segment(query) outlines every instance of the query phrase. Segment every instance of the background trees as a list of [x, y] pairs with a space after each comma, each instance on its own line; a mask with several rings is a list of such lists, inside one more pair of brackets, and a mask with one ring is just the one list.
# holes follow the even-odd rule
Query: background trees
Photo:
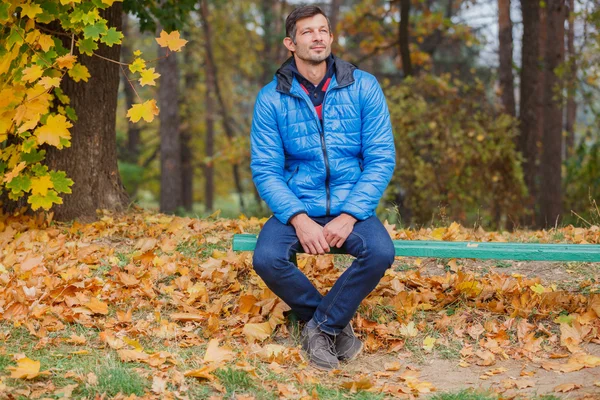
[[[335, 28], [335, 53], [377, 76], [386, 92], [394, 121], [399, 166], [380, 210], [382, 217], [418, 224], [444, 219], [493, 226], [552, 226], [558, 221], [583, 223], [590, 219], [592, 200], [600, 196], [597, 119], [598, 26], [600, 22], [599, 7], [591, 0], [553, 0], [544, 2], [519, 0], [337, 0], [318, 3], [329, 12]], [[117, 1], [108, 11], [111, 25], [123, 29], [126, 37], [121, 61], [132, 62], [131, 49], [139, 49], [145, 54], [156, 54], [156, 43], [152, 38], [159, 24], [168, 31], [179, 29], [189, 42], [177, 60], [173, 55], [148, 65], [162, 75], [157, 85], [132, 88], [118, 65], [104, 65], [99, 57], [83, 58], [93, 78], [84, 85], [64, 85], [80, 118], [72, 129], [73, 145], [69, 150], [50, 151], [47, 160], [74, 180], [72, 195], [63, 195], [65, 205], [55, 209], [60, 219], [93, 214], [96, 208], [122, 208], [132, 201], [167, 212], [209, 214], [219, 208], [223, 213], [262, 215], [269, 213], [258, 199], [250, 178], [248, 136], [254, 99], [259, 89], [271, 79], [276, 69], [288, 57], [282, 44], [285, 17], [296, 3], [280, 0], [189, 0], [178, 2], [123, 2], [123, 18]], [[161, 112], [155, 122], [130, 125], [124, 113], [137, 100], [136, 92], [143, 98], [157, 98]], [[111, 101], [96, 101], [111, 90]], [[120, 51], [114, 46], [110, 58], [117, 59]], [[117, 107], [116, 83], [121, 80]]]

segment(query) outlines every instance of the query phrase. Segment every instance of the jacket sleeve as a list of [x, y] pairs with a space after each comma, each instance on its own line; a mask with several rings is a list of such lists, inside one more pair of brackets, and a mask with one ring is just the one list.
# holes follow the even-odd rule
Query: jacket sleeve
[[385, 190], [391, 179], [395, 165], [395, 146], [388, 108], [383, 92], [374, 76], [367, 75], [368, 84], [360, 93], [362, 154], [363, 162], [363, 172], [342, 206], [341, 212], [349, 214], [360, 220], [364, 220], [373, 214]]
[[284, 178], [285, 155], [282, 141], [278, 126], [275, 106], [263, 89], [258, 95], [254, 110], [251, 132], [251, 168], [253, 180], [260, 196], [270, 208], [277, 219], [286, 225], [290, 218], [300, 213], [306, 212], [305, 206], [289, 188]]

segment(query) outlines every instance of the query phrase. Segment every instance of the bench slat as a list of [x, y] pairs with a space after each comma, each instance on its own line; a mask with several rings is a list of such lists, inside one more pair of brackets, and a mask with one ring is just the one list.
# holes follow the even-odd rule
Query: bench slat
[[[462, 242], [393, 240], [396, 256], [419, 257], [454, 258], [491, 259], [499, 259], [525, 261], [565, 261], [600, 262], [600, 245], [554, 244], [520, 243], [486, 242]], [[252, 234], [235, 234], [233, 240], [233, 251], [254, 251], [256, 244], [257, 236]], [[345, 254], [344, 250], [335, 248], [330, 253]]]

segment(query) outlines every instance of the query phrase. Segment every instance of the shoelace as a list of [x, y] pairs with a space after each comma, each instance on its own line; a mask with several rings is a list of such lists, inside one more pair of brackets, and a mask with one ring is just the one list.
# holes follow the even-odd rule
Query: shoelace
[[335, 355], [335, 352], [333, 351], [334, 347], [334, 342], [333, 338], [329, 335], [325, 333], [321, 333], [319, 334], [315, 334], [316, 338], [313, 337], [316, 345], [319, 341], [325, 340], [323, 341], [325, 341], [324, 345], [332, 355]]

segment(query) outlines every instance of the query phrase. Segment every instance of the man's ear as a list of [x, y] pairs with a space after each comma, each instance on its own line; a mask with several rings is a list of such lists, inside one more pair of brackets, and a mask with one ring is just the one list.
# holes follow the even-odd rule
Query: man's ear
[[290, 37], [286, 37], [283, 39], [283, 43], [287, 49], [291, 52], [295, 52], [295, 45]]

